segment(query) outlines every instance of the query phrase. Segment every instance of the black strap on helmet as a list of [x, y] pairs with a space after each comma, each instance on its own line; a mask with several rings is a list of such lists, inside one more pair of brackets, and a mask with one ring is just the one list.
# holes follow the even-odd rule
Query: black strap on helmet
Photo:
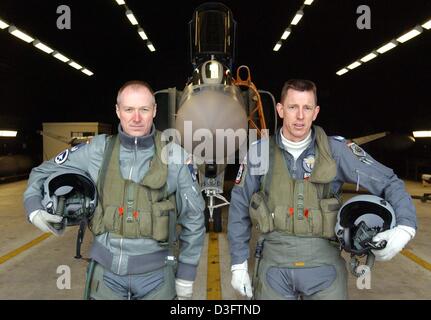
[[351, 253], [350, 269], [353, 275], [357, 277], [363, 276], [367, 270], [365, 267], [361, 272], [357, 272], [360, 265], [358, 258], [358, 256], [365, 255], [367, 256], [365, 266], [367, 266], [369, 271], [373, 267], [375, 258], [373, 252], [372, 254], [371, 249], [382, 250], [386, 245], [386, 241], [383, 241], [376, 243], [372, 241], [373, 237], [381, 230], [377, 228], [369, 228], [364, 221], [361, 221], [355, 229], [357, 229], [353, 233], [350, 227], [344, 230], [344, 234], [343, 238], [344, 242], [344, 248], [346, 251]]

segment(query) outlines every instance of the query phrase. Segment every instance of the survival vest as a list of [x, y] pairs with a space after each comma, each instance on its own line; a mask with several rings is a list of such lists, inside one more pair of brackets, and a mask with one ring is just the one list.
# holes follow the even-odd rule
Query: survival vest
[[127, 238], [151, 238], [158, 241], [164, 241], [168, 240], [169, 222], [169, 212], [176, 209], [174, 195], [168, 197], [167, 190], [167, 184], [168, 168], [166, 162], [162, 160], [166, 155], [162, 153], [164, 145], [161, 139], [161, 132], [155, 131], [155, 151], [148, 170], [140, 183], [136, 183], [131, 180], [124, 179], [121, 174], [119, 158], [120, 154], [120, 143], [118, 135], [112, 136], [108, 142], [97, 184], [100, 197], [94, 216], [89, 226], [94, 235], [97, 235], [108, 232]]
[[334, 229], [338, 210], [340, 206], [339, 200], [331, 196], [330, 184], [336, 175], [336, 164], [331, 155], [328, 138], [322, 128], [314, 126], [316, 138], [315, 159], [314, 167], [310, 177], [306, 179], [293, 180], [287, 167], [281, 150], [273, 137], [269, 141], [269, 167], [268, 171], [261, 181], [260, 191], [254, 194], [251, 199], [249, 210], [252, 221], [262, 233], [268, 233], [274, 231], [278, 231], [288, 235], [304, 237], [319, 237], [331, 239], [335, 237]]

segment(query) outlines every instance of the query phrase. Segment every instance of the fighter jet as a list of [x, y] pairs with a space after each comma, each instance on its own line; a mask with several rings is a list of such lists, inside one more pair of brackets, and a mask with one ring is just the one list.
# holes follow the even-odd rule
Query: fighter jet
[[[251, 81], [250, 69], [245, 66], [238, 67], [236, 79], [232, 72], [235, 55], [236, 22], [230, 9], [221, 3], [206, 3], [201, 5], [194, 11], [192, 19], [189, 23], [192, 74], [182, 92], [174, 88], [157, 91], [155, 95], [159, 109], [168, 110], [167, 128], [177, 129], [176, 141], [184, 147], [193, 157], [201, 188], [207, 198], [206, 225], [208, 231], [211, 222], [216, 233], [222, 230], [221, 207], [230, 204], [223, 194], [226, 165], [240, 162], [247, 150], [247, 144], [250, 139], [255, 140], [266, 134], [267, 125], [264, 114], [275, 116], [275, 100], [271, 93], [257, 89]], [[263, 109], [262, 96], [270, 102]], [[254, 129], [255, 137], [249, 137], [249, 129]], [[239, 77], [245, 73], [246, 79]]]

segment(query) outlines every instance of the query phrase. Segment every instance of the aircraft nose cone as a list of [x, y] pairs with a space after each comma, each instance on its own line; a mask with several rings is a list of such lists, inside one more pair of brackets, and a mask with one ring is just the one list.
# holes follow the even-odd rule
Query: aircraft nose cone
[[[242, 102], [232, 95], [225, 92], [207, 90], [198, 94], [190, 95], [179, 108], [176, 120], [176, 127], [181, 134], [182, 144], [185, 149], [196, 156], [205, 158], [206, 162], [216, 159], [216, 161], [221, 161], [236, 151], [247, 138], [247, 116]], [[213, 151], [202, 154], [201, 149]], [[233, 148], [227, 146], [233, 143]]]

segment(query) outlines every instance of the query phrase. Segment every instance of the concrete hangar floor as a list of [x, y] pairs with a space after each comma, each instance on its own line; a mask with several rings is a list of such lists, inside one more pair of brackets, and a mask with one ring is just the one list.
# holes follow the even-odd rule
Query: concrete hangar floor
[[[43, 233], [26, 221], [21, 197], [27, 185], [27, 180], [0, 184], [0, 299], [45, 300], [81, 300], [84, 290], [87, 261], [83, 259], [74, 259], [77, 227], [70, 227], [60, 239]], [[413, 196], [417, 212], [419, 228], [416, 236], [401, 253], [389, 262], [376, 262], [373, 270], [370, 289], [358, 289], [356, 279], [350, 274], [348, 283], [350, 299], [382, 299], [386, 300], [399, 299], [431, 299], [431, 247], [429, 243], [431, 232], [431, 201], [421, 202], [416, 196], [431, 192], [431, 187], [425, 187], [420, 182], [405, 181], [408, 192]], [[237, 300], [244, 299], [235, 293], [230, 284], [231, 279], [229, 251], [226, 232], [227, 208], [223, 208], [223, 233], [207, 233], [194, 287], [193, 299], [198, 300]], [[70, 288], [58, 289], [57, 282], [60, 275], [64, 273], [64, 266], [70, 267], [71, 283]], [[87, 257], [92, 237], [88, 230], [85, 235], [82, 250], [83, 257]], [[348, 186], [345, 191], [345, 200], [354, 195]], [[252, 270], [254, 261], [250, 261], [250, 270]], [[349, 261], [348, 255], [342, 255]]]

